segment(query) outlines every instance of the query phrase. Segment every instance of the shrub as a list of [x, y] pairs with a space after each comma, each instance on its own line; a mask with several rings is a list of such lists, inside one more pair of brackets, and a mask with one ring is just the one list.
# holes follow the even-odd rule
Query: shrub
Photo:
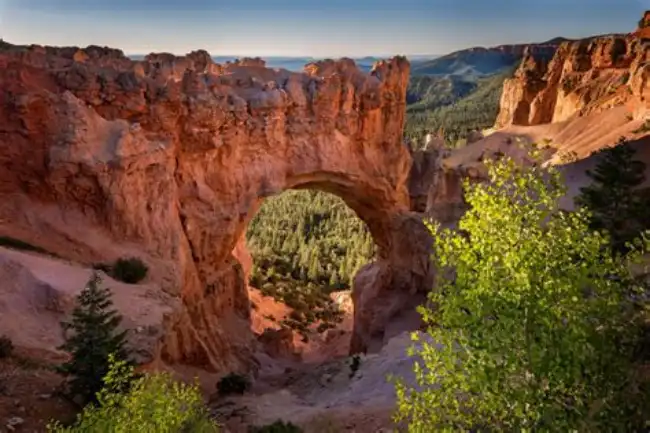
[[84, 402], [94, 401], [96, 393], [102, 389], [103, 377], [109, 372], [109, 355], [114, 354], [118, 360], [128, 360], [128, 354], [125, 348], [125, 342], [126, 332], [117, 332], [122, 318], [112, 307], [111, 295], [109, 289], [101, 287], [101, 279], [94, 273], [87, 285], [76, 298], [76, 305], [72, 313], [71, 321], [62, 323], [65, 334], [65, 343], [59, 348], [71, 353], [71, 359], [57, 368], [60, 373], [72, 378], [69, 383], [71, 396], [80, 396]]
[[88, 405], [79, 415], [75, 424], [70, 427], [64, 427], [57, 422], [48, 425], [48, 431], [52, 433], [174, 433], [178, 432], [189, 433], [217, 433], [218, 426], [210, 420], [197, 385], [191, 386], [174, 381], [169, 375], [160, 373], [135, 377], [132, 367], [123, 361], [118, 361], [111, 355], [109, 371], [104, 379], [102, 390], [98, 394], [97, 405]]
[[220, 395], [242, 394], [248, 390], [251, 386], [250, 380], [246, 376], [235, 373], [230, 373], [219, 380], [217, 384], [217, 390]]
[[27, 251], [31, 251], [47, 255], [55, 255], [40, 247], [32, 245], [28, 243], [18, 239], [10, 237], [4, 236], [0, 236], [0, 246], [4, 246], [13, 249]]
[[259, 427], [254, 427], [250, 428], [250, 433], [301, 433], [304, 431], [299, 427], [290, 422], [286, 422], [282, 420], [278, 420], [271, 424]]
[[0, 358], [5, 358], [11, 356], [12, 353], [14, 348], [12, 340], [8, 337], [4, 335], [0, 336]]
[[351, 369], [349, 376], [351, 378], [353, 378], [360, 366], [360, 356], [358, 355], [352, 355], [352, 360], [350, 364], [350, 371]]
[[579, 159], [577, 154], [573, 151], [561, 151], [559, 152], [558, 153], [558, 159], [561, 164], [569, 164], [575, 162]]
[[562, 88], [565, 94], [568, 93], [572, 92], [576, 87], [578, 83], [577, 77], [573, 76], [569, 76], [564, 78], [561, 84], [562, 84]]
[[631, 72], [627, 71], [620, 77], [618, 84], [619, 82], [619, 85], [624, 85], [628, 83], [630, 77], [630, 73]]
[[429, 302], [418, 309], [427, 325], [427, 338], [414, 337], [420, 344], [409, 351], [418, 357], [414, 369], [417, 386], [408, 386], [401, 380], [397, 381], [398, 411], [395, 419], [408, 421], [409, 432], [466, 431], [644, 431], [650, 402], [647, 379], [642, 379], [634, 357], [641, 338], [640, 313], [633, 296], [644, 289], [633, 278], [628, 264], [640, 260], [642, 251], [631, 251], [625, 257], [609, 253], [607, 235], [589, 230], [589, 215], [583, 208], [571, 213], [559, 210], [556, 203], [566, 193], [556, 168], [545, 169], [540, 165], [519, 168], [510, 158], [496, 163], [488, 161], [489, 183], [472, 185], [465, 183], [466, 199], [470, 207], [455, 230], [428, 225], [434, 236], [438, 285], [429, 295]]
[[650, 120], [645, 120], [643, 124], [640, 127], [633, 131], [634, 134], [637, 134], [646, 132], [650, 131]]
[[136, 284], [144, 279], [148, 272], [148, 267], [143, 261], [138, 258], [119, 258], [113, 265], [111, 269], [110, 275], [117, 280], [130, 284]]
[[647, 218], [650, 207], [643, 189], [638, 188], [645, 183], [646, 166], [642, 161], [635, 159], [635, 151], [630, 147], [625, 145], [625, 138], [621, 137], [615, 147], [607, 148], [600, 152], [600, 158], [593, 172], [589, 170], [585, 173], [592, 181], [591, 185], [581, 188], [580, 194], [576, 199], [576, 203], [586, 207], [590, 212], [590, 227], [594, 230], [604, 230], [608, 233], [613, 251], [617, 253], [623, 253], [627, 251], [627, 245], [640, 235], [645, 230], [650, 229], [650, 223]]

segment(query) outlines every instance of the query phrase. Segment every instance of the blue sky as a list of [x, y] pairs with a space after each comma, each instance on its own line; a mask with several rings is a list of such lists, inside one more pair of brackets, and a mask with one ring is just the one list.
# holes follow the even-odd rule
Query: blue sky
[[579, 37], [611, 32], [625, 32], [633, 30], [643, 10], [650, 9], [650, 0], [307, 0], [47, 0], [0, 0], [0, 37], [11, 43], [84, 46], [89, 44], [106, 45], [123, 49], [126, 53], [147, 53], [153, 51], [167, 51], [181, 54], [201, 47], [216, 55], [351, 56], [409, 54], [442, 54], [471, 46], [546, 40], [556, 36]]

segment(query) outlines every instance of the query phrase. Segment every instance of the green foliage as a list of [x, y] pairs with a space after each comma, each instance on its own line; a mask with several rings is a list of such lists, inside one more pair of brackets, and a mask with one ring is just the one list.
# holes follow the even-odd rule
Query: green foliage
[[[412, 62], [411, 73], [415, 75], [432, 75], [445, 76], [449, 75], [462, 76], [467, 78], [491, 75], [501, 72], [506, 69], [514, 67], [521, 61], [521, 55], [516, 53], [517, 49], [511, 51], [505, 50], [483, 50], [467, 49], [454, 52], [437, 58], [424, 61], [416, 61]], [[557, 45], [560, 41], [550, 41], [552, 44]]]
[[12, 340], [7, 336], [6, 335], [2, 335], [1, 337], [0, 335], [0, 358], [5, 358], [10, 357], [12, 353], [14, 348]]
[[561, 84], [562, 84], [562, 88], [565, 94], [567, 94], [575, 90], [580, 83], [580, 76], [578, 75], [569, 75], [564, 78]]
[[633, 133], [637, 134], [646, 132], [650, 131], [650, 120], [646, 120], [639, 128], [633, 131]]
[[630, 76], [630, 72], [628, 71], [626, 71], [620, 78], [618, 82], [618, 85], [624, 85], [628, 83], [629, 81]]
[[210, 420], [197, 385], [191, 386], [174, 381], [169, 375], [160, 373], [136, 377], [131, 366], [111, 355], [109, 359], [109, 369], [103, 381], [103, 387], [97, 396], [97, 403], [86, 406], [72, 427], [63, 427], [58, 423], [48, 424], [48, 433], [169, 433], [217, 433], [218, 426]]
[[557, 158], [561, 164], [569, 164], [575, 162], [579, 160], [579, 158], [576, 152], [572, 151], [562, 151], [558, 152]]
[[18, 250], [29, 251], [37, 252], [42, 254], [55, 256], [55, 255], [37, 246], [35, 246], [21, 240], [15, 238], [4, 236], [0, 236], [0, 246], [2, 246]]
[[112, 267], [111, 272], [112, 277], [120, 281], [130, 284], [136, 284], [144, 279], [148, 272], [148, 268], [144, 262], [138, 258], [132, 257], [134, 258], [121, 258], [116, 261]]
[[459, 76], [452, 76], [413, 75], [410, 78], [407, 90], [407, 103], [411, 112], [419, 112], [433, 109], [453, 103], [467, 95], [476, 89], [477, 85], [476, 80]]
[[591, 178], [592, 184], [581, 189], [581, 193], [576, 199], [576, 203], [588, 208], [591, 212], [590, 227], [595, 230], [606, 230], [610, 235], [613, 252], [622, 253], [627, 251], [627, 244], [635, 239], [645, 230], [650, 229], [650, 196], [647, 189], [639, 189], [645, 180], [645, 173], [646, 167], [644, 163], [634, 159], [635, 151], [629, 146], [625, 146], [625, 139], [621, 138], [617, 146], [606, 149], [600, 152], [600, 159], [594, 171], [587, 171], [587, 175]]
[[640, 258], [640, 251], [630, 252], [625, 258], [607, 253], [608, 237], [588, 229], [588, 213], [582, 209], [572, 213], [559, 210], [556, 204], [565, 191], [555, 168], [519, 167], [509, 158], [495, 163], [488, 161], [489, 183], [465, 185], [469, 210], [461, 220], [457, 231], [430, 226], [435, 242], [435, 262], [439, 269], [437, 287], [430, 294], [428, 303], [419, 309], [428, 328], [425, 335], [409, 353], [417, 356], [414, 370], [418, 386], [409, 388], [402, 380], [397, 382], [398, 407], [397, 420], [407, 420], [410, 432], [475, 431], [549, 432], [643, 431], [648, 412], [648, 383], [641, 381], [633, 360], [640, 338], [639, 317], [634, 295], [641, 290], [630, 273], [628, 265]]
[[338, 307], [328, 296], [332, 291], [345, 290], [351, 288], [352, 280], [358, 269], [374, 257], [375, 249], [373, 239], [366, 226], [340, 198], [320, 191], [288, 191], [278, 196], [268, 198], [250, 224], [246, 235], [254, 263], [251, 273], [250, 284], [265, 294], [285, 303], [295, 310], [295, 316], [286, 322], [287, 326], [303, 331], [315, 321], [322, 321], [329, 327], [340, 321], [342, 317]]
[[418, 105], [411, 105], [407, 107], [407, 116], [405, 128], [405, 137], [416, 143], [423, 144], [425, 135], [430, 132], [435, 132], [443, 127], [445, 140], [453, 147], [471, 131], [485, 129], [493, 126], [498, 115], [499, 105], [504, 80], [512, 75], [513, 70], [509, 70], [477, 80], [475, 89], [454, 102], [448, 105], [422, 111]]
[[251, 385], [250, 381], [246, 376], [234, 373], [229, 373], [229, 374], [221, 378], [217, 384], [217, 390], [219, 394], [223, 396], [227, 395], [236, 394], [242, 394], [250, 389]]
[[132, 257], [133, 258], [120, 258], [111, 264], [107, 263], [98, 263], [93, 265], [93, 269], [104, 271], [108, 275], [115, 279], [115, 280], [124, 282], [128, 284], [136, 284], [143, 280], [148, 273], [148, 267], [141, 259]]
[[359, 355], [352, 355], [352, 360], [350, 364], [350, 373], [348, 377], [353, 378], [360, 366], [361, 361]]
[[65, 333], [65, 343], [59, 348], [71, 354], [71, 359], [57, 368], [60, 373], [71, 378], [68, 384], [71, 395], [81, 397], [85, 402], [94, 401], [96, 393], [101, 390], [104, 376], [109, 372], [109, 355], [114, 354], [119, 361], [128, 359], [128, 354], [125, 348], [125, 341], [126, 331], [117, 332], [122, 318], [112, 307], [111, 295], [109, 289], [101, 287], [101, 279], [94, 273], [87, 285], [76, 298], [76, 305], [73, 311], [71, 321], [61, 323]]
[[303, 430], [290, 422], [286, 422], [282, 420], [278, 420], [273, 423], [265, 426], [259, 427], [252, 427], [250, 430], [251, 433], [302, 433]]

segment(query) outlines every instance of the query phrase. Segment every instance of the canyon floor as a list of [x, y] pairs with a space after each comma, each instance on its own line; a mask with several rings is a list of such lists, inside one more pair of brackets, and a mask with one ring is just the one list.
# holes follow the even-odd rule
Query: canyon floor
[[[209, 399], [209, 407], [214, 416], [224, 427], [223, 431], [234, 433], [246, 433], [250, 425], [265, 425], [280, 419], [302, 426], [305, 432], [322, 433], [346, 432], [371, 433], [392, 431], [393, 387], [387, 380], [388, 374], [409, 374], [411, 362], [404, 355], [406, 344], [410, 341], [406, 336], [393, 339], [381, 353], [362, 357], [359, 371], [350, 379], [350, 360], [345, 358], [314, 364], [296, 363], [292, 366], [285, 365], [283, 371], [260, 376], [251, 391], [243, 396]], [[63, 378], [50, 370], [63, 358], [52, 353], [17, 347], [11, 358], [0, 361], [0, 375], [2, 382], [0, 393], [0, 431], [13, 431], [9, 426], [16, 422], [16, 431], [45, 432], [47, 423], [55, 418], [64, 422], [73, 421], [77, 410], [75, 406], [55, 393]]]

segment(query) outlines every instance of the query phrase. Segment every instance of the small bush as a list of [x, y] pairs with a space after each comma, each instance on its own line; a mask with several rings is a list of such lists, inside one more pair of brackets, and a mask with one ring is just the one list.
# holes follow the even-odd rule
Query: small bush
[[148, 272], [148, 267], [143, 261], [138, 258], [119, 258], [113, 265], [109, 274], [115, 279], [130, 284], [136, 284], [144, 279]]
[[290, 422], [286, 423], [282, 420], [278, 420], [273, 423], [265, 426], [257, 427], [253, 427], [250, 429], [250, 433], [301, 433], [304, 431], [299, 427]]
[[572, 92], [577, 86], [579, 84], [578, 79], [576, 76], [567, 76], [562, 82], [562, 87], [565, 94]]
[[637, 134], [646, 132], [650, 131], [650, 120], [646, 120], [639, 128], [633, 131], [633, 133]]
[[628, 83], [630, 76], [630, 72], [628, 71], [623, 74], [619, 80], [619, 85], [624, 85]]
[[360, 366], [360, 356], [358, 355], [353, 355], [352, 360], [350, 366], [350, 371], [351, 369], [349, 376], [351, 378], [353, 378]]
[[110, 357], [111, 366], [108, 373], [104, 378], [104, 386], [98, 395], [98, 404], [86, 406], [73, 426], [65, 427], [58, 423], [54, 423], [47, 426], [49, 433], [139, 433], [143, 432], [158, 433], [180, 432], [187, 433], [218, 433], [218, 427], [209, 417], [208, 411], [205, 407], [198, 387], [176, 382], [168, 374], [160, 373], [137, 377], [132, 368], [126, 362]]
[[217, 390], [220, 395], [241, 394], [250, 389], [251, 385], [250, 380], [245, 376], [235, 373], [230, 373], [222, 378], [217, 385]]
[[9, 337], [3, 335], [1, 336], [0, 337], [0, 358], [4, 358], [8, 357], [12, 354], [14, 347], [12, 341]]

